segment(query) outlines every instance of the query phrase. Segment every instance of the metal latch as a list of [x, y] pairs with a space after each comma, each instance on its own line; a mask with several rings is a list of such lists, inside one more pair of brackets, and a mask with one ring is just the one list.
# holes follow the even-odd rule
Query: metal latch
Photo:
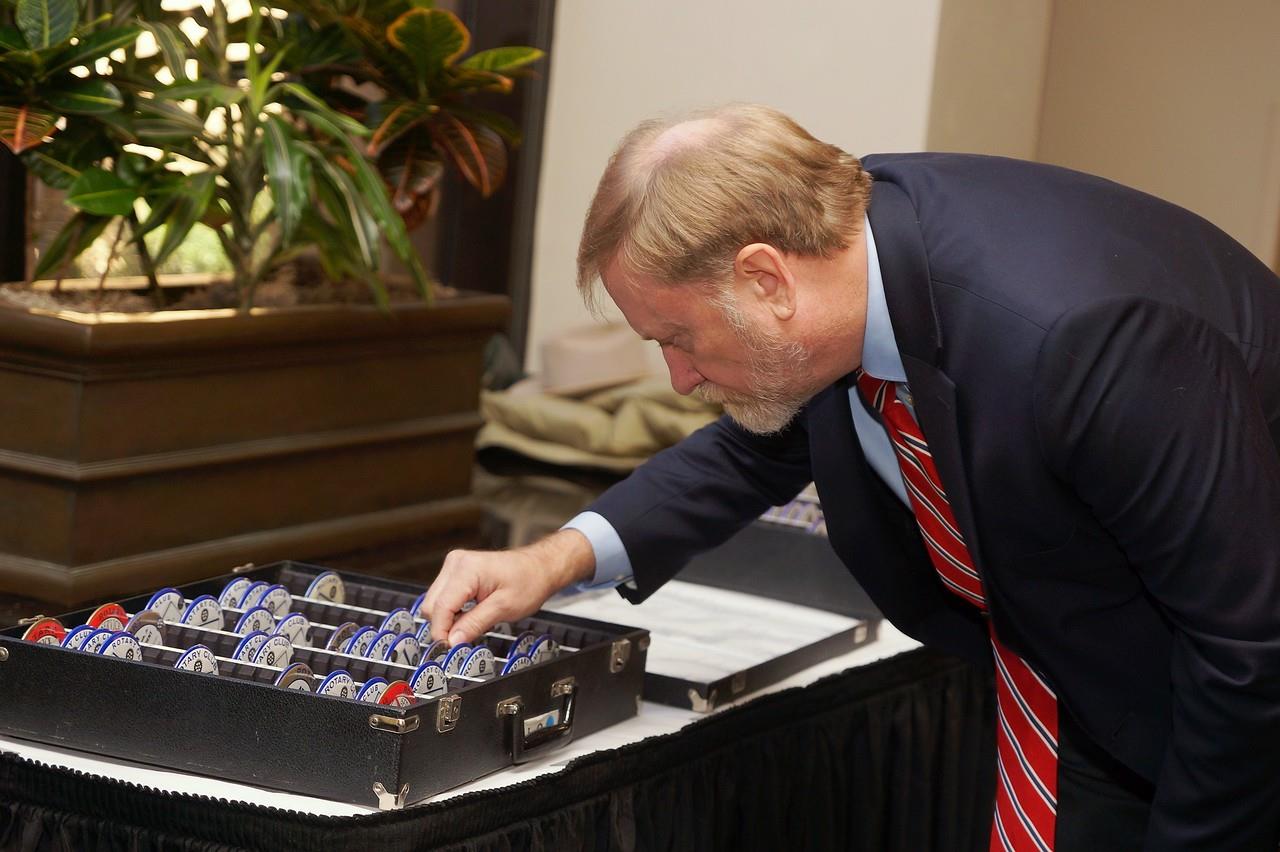
[[378, 807], [383, 810], [393, 810], [403, 808], [409, 788], [409, 784], [405, 783], [395, 795], [389, 792], [381, 782], [375, 782], [372, 788], [378, 800]]
[[46, 616], [38, 614], [27, 618], [22, 618], [17, 621], [17, 626], [27, 626], [33, 624], [46, 618]]
[[376, 714], [369, 716], [369, 723], [372, 729], [400, 734], [405, 734], [417, 730], [420, 725], [420, 719], [418, 715], [413, 715], [401, 718]]
[[629, 639], [621, 639], [613, 642], [612, 645], [610, 659], [610, 672], [614, 674], [618, 673], [626, 667], [631, 653], [631, 643]]
[[731, 681], [731, 694], [735, 696], [743, 692], [746, 686], [746, 671], [741, 671], [733, 674]]
[[255, 569], [255, 563], [251, 562], [248, 562], [243, 564], [236, 566], [231, 569], [231, 573], [236, 574], [243, 574]]
[[8, 660], [9, 656], [9, 652], [7, 648], [0, 647], [0, 662], [4, 662]]
[[460, 717], [460, 709], [461, 697], [457, 695], [447, 695], [441, 697], [438, 702], [437, 709], [436, 728], [438, 733], [445, 733], [453, 730]]

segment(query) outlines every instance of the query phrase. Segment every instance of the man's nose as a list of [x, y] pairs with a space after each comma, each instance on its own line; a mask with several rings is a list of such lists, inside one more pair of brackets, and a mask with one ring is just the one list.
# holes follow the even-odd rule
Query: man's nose
[[673, 390], [682, 395], [689, 395], [703, 380], [701, 374], [694, 368], [690, 359], [685, 355], [670, 347], [664, 347], [662, 351], [669, 371]]

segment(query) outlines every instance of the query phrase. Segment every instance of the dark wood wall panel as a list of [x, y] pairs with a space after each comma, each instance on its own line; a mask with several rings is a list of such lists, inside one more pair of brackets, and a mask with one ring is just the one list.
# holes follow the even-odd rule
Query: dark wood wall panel
[[490, 95], [476, 103], [510, 117], [522, 129], [523, 143], [512, 155], [508, 176], [503, 188], [486, 200], [451, 173], [446, 183], [439, 218], [434, 271], [443, 282], [461, 288], [506, 295], [513, 301], [510, 336], [516, 353], [524, 353], [528, 322], [533, 235], [552, 44], [555, 0], [463, 0], [457, 4], [458, 14], [472, 32], [475, 50], [512, 44], [535, 45], [549, 54], [534, 66], [535, 76], [518, 81], [514, 95]]
[[26, 212], [26, 183], [25, 170], [16, 156], [0, 145], [0, 282], [23, 280], [26, 274], [25, 263]]

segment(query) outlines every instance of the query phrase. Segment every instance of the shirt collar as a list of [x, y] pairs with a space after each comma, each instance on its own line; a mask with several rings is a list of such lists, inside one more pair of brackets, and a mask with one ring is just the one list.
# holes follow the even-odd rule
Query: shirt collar
[[874, 238], [869, 220], [864, 213], [864, 232], [866, 236], [867, 268], [867, 309], [861, 365], [864, 371], [877, 378], [895, 382], [906, 382], [908, 378], [897, 346], [885, 296], [884, 285]]

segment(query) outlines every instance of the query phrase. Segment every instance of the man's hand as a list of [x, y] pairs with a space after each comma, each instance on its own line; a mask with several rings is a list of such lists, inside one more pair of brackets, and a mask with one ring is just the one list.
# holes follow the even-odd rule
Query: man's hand
[[[447, 640], [450, 645], [473, 641], [499, 621], [516, 619], [533, 613], [553, 594], [570, 584], [590, 579], [595, 571], [594, 552], [586, 537], [576, 530], [567, 529], [558, 531], [536, 543], [518, 549], [490, 552], [455, 550], [447, 555], [439, 575], [428, 591], [421, 608], [421, 615], [430, 621], [432, 640]], [[465, 614], [459, 614], [463, 604], [474, 599], [477, 605]]]

